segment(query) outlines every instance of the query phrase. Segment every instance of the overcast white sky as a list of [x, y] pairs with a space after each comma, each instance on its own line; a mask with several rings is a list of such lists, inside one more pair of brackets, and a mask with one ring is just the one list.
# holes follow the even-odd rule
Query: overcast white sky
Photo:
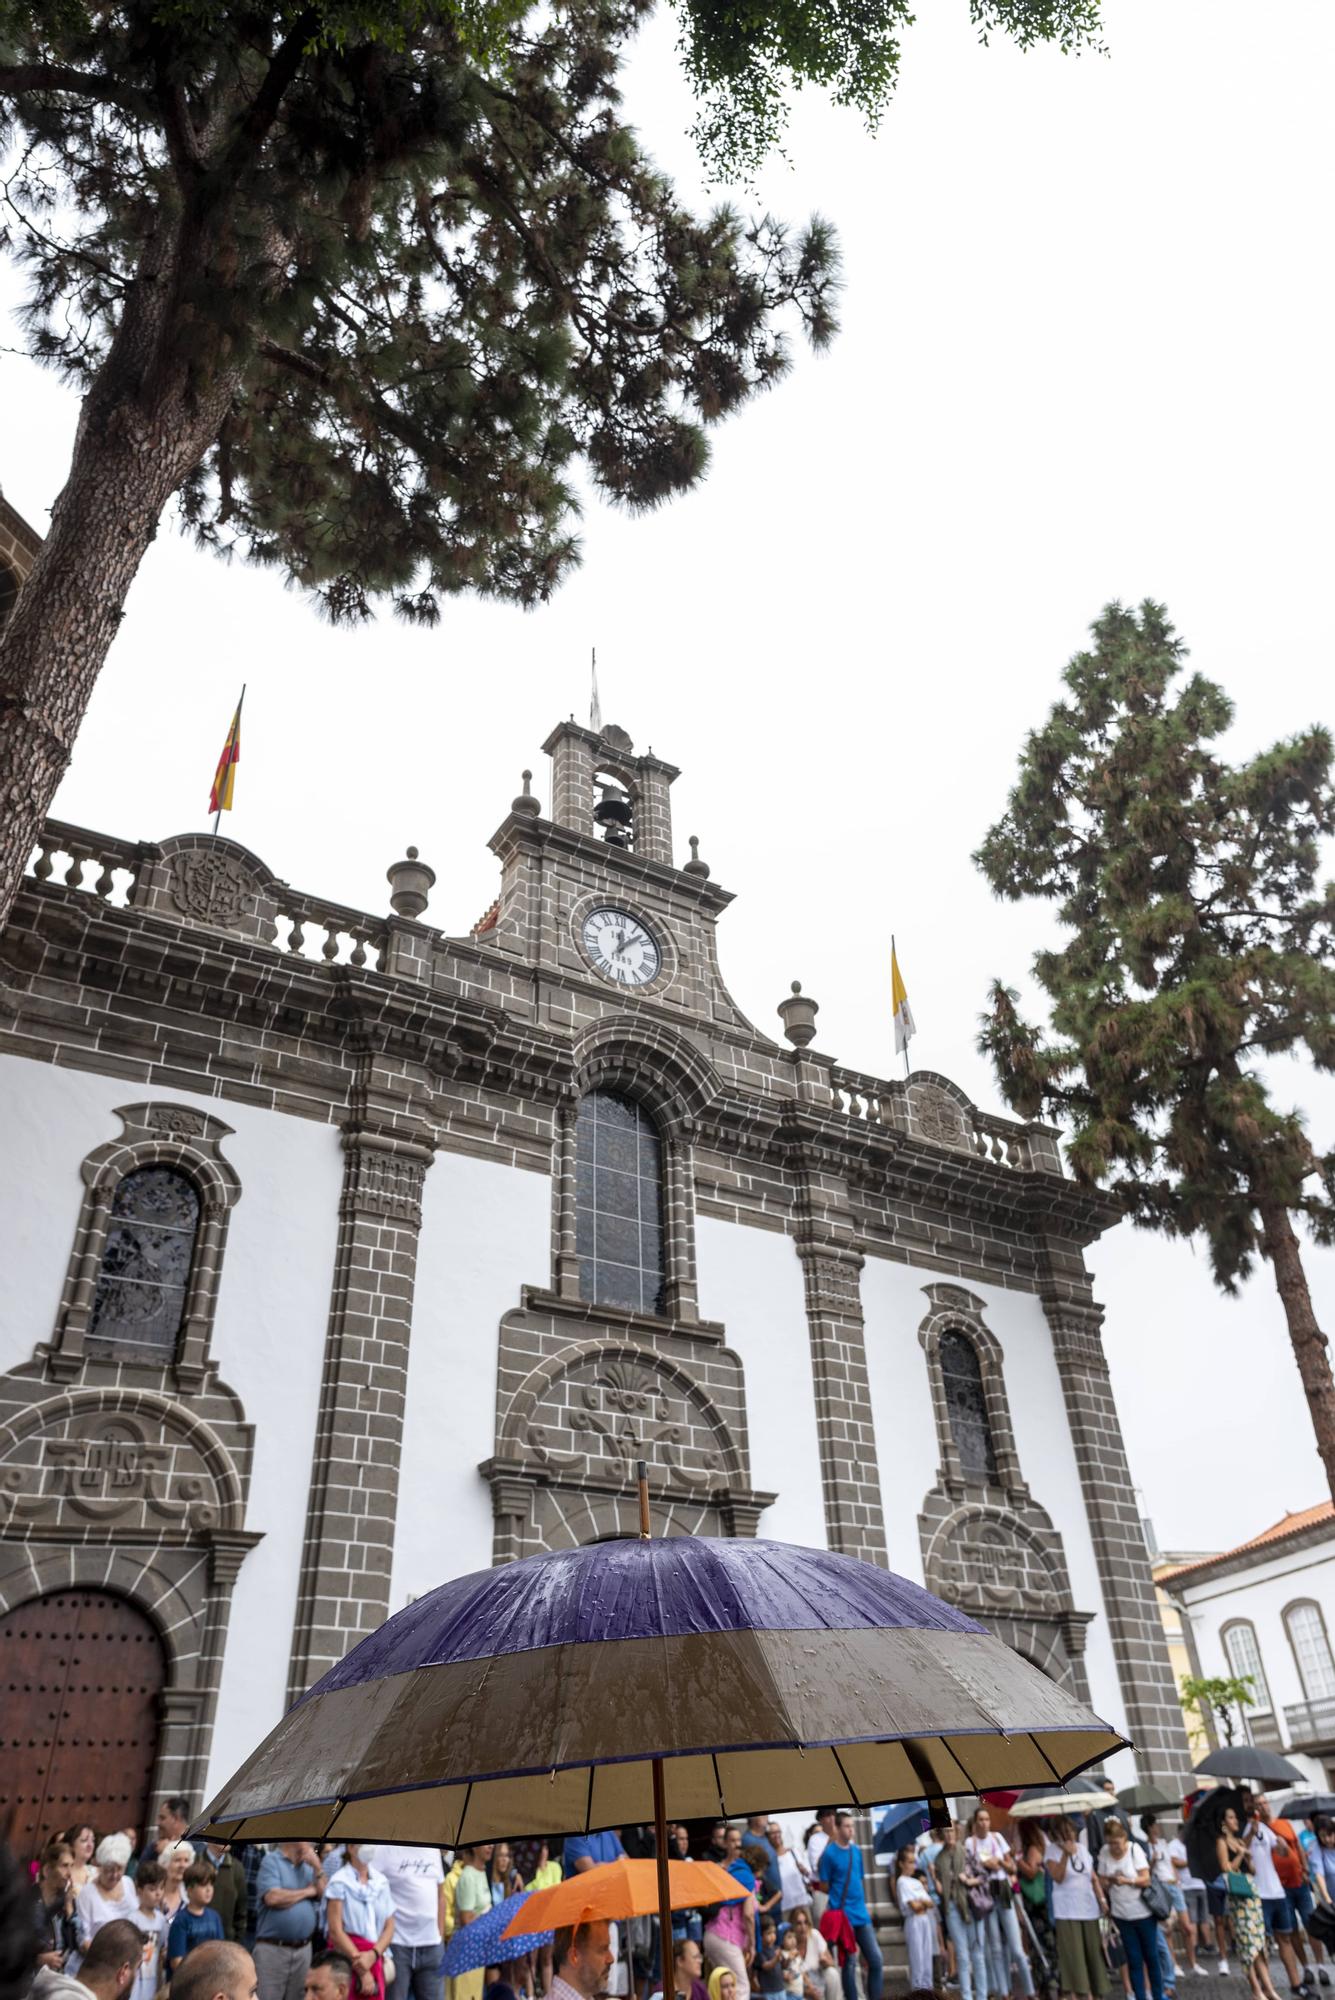
[[[133, 839], [204, 826], [211, 773], [243, 677], [249, 685], [233, 833], [294, 884], [370, 909], [386, 908], [385, 867], [414, 841], [439, 872], [429, 919], [463, 932], [493, 897], [496, 867], [485, 846], [528, 764], [547, 798], [541, 741], [559, 716], [587, 710], [589, 646], [597, 644], [605, 715], [682, 766], [675, 820], [739, 899], [722, 921], [723, 969], [740, 1004], [764, 1030], [794, 976], [821, 1002], [819, 1047], [860, 1069], [891, 1074], [887, 937], [895, 929], [919, 1029], [914, 1058], [999, 1106], [973, 1034], [990, 976], [1021, 980], [1043, 928], [1039, 909], [996, 905], [968, 857], [1005, 799], [1022, 734], [1048, 711], [1061, 669], [1106, 600], [1165, 599], [1198, 667], [1222, 681], [1238, 707], [1229, 748], [1239, 754], [1330, 714], [1333, 407], [1330, 358], [1331, 86], [1335, 19], [1329, 0], [1107, 0], [1107, 60], [975, 46], [963, 0], [928, 0], [879, 138], [816, 99], [798, 106], [786, 166], [764, 176], [762, 203], [794, 219], [817, 209], [837, 223], [847, 267], [842, 336], [820, 360], [799, 350], [790, 379], [715, 435], [713, 470], [699, 492], [644, 520], [589, 509], [582, 573], [538, 614], [458, 601], [431, 634], [383, 622], [354, 634], [332, 632], [272, 576], [219, 565], [166, 528], [143, 568], [58, 800], [59, 815]], [[1132, 1467], [1165, 1548], [1223, 1547], [1324, 1496], [1323, 1481], [1268, 1269], [1233, 1302], [1216, 1294], [1202, 1254], [1119, 1228], [1093, 1255]], [[76, 406], [55, 380], [22, 359], [0, 355], [0, 483], [39, 529], [64, 477]], [[693, 185], [689, 115], [666, 15], [643, 38], [627, 79], [629, 111], [659, 161]], [[1335, 1087], [1287, 1064], [1277, 1080], [1330, 1144]], [[1309, 1251], [1308, 1267], [1326, 1327], [1335, 1326], [1335, 1254]]]

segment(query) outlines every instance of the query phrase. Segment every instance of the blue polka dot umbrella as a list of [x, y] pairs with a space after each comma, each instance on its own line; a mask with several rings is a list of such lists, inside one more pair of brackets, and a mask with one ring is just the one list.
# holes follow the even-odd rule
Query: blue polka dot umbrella
[[684, 1538], [608, 1542], [539, 1556], [450, 1581], [397, 1614], [357, 1646], [295, 1705], [208, 1807], [200, 1828], [219, 1840], [377, 1840], [450, 1846], [500, 1838], [803, 1807], [827, 1798], [867, 1805], [1040, 1784], [1054, 1789], [1125, 1742], [1084, 1703], [962, 1612], [886, 1569], [832, 1552], [763, 1541]]
[[501, 1943], [501, 1933], [528, 1901], [532, 1891], [524, 1891], [509, 1897], [465, 1926], [456, 1929], [446, 1950], [440, 1970], [447, 1979], [486, 1967], [504, 1964], [552, 1944], [554, 1934], [551, 1930], [520, 1934]]

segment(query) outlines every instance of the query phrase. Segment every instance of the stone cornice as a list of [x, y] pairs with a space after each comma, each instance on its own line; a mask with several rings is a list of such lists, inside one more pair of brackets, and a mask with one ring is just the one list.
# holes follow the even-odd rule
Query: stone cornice
[[[0, 972], [13, 975], [0, 990], [0, 1034], [22, 1053], [59, 1045], [68, 1032], [83, 1067], [97, 1069], [99, 1050], [124, 1062], [146, 1052], [176, 1088], [187, 1087], [190, 1063], [201, 1065], [197, 1087], [222, 1098], [247, 1092], [247, 1076], [188, 1053], [206, 1030], [244, 1030], [270, 1088], [287, 1091], [286, 1066], [298, 1068], [308, 1114], [343, 1118], [362, 1092], [368, 1116], [393, 1129], [431, 1125], [433, 1091], [486, 1089], [530, 1104], [568, 1101], [576, 1085], [576, 1035], [458, 991], [446, 980], [399, 976], [369, 966], [322, 962], [256, 938], [217, 933], [158, 908], [120, 907], [85, 891], [28, 879], [0, 942]], [[775, 1088], [750, 1093], [725, 1083], [694, 1112], [697, 1144], [764, 1162], [784, 1178], [832, 1175], [870, 1210], [944, 1209], [1027, 1238], [1089, 1243], [1121, 1213], [1113, 1198], [1055, 1175], [913, 1136], [888, 1117], [854, 1116]], [[824, 1083], [797, 1057], [775, 1076], [808, 1094]], [[751, 1046], [750, 1036], [717, 1030], [704, 1041], [716, 1059]], [[631, 857], [634, 866], [699, 894], [695, 879]], [[543, 823], [516, 816], [524, 835]], [[457, 948], [435, 932], [437, 952]], [[548, 825], [554, 837], [579, 839]]]
[[487, 844], [504, 865], [521, 855], [551, 852], [608, 868], [629, 883], [639, 883], [694, 903], [709, 915], [716, 916], [734, 900], [734, 894], [708, 879], [619, 848], [555, 822], [527, 814], [511, 812]]

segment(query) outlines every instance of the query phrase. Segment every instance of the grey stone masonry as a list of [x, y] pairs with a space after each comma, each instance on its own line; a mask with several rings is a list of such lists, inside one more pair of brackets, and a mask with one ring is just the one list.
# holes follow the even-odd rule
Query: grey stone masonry
[[544, 746], [553, 759], [553, 821], [587, 837], [598, 832], [593, 816], [602, 780], [613, 779], [629, 796], [633, 816], [632, 847], [638, 856], [670, 867], [674, 864], [669, 789], [679, 770], [651, 754], [634, 755], [631, 739], [622, 730], [610, 726], [599, 734], [569, 721], [554, 730]]
[[824, 1507], [829, 1547], [842, 1553], [886, 1564], [888, 1556], [866, 1356], [860, 1280], [863, 1261], [848, 1212], [846, 1188], [834, 1165], [816, 1146], [800, 1146], [793, 1161], [800, 1174], [795, 1244], [801, 1261], [810, 1344]]
[[1041, 1294], [1053, 1341], [1100, 1578], [1106, 1614], [1140, 1780], [1165, 1785], [1169, 1796], [1180, 1796], [1188, 1772], [1188, 1747], [1166, 1648], [1139, 1511], [1135, 1497], [1101, 1333], [1103, 1310], [1093, 1300], [1082, 1254], [1076, 1245], [1050, 1237], [1047, 1244], [1047, 1279]]
[[292, 1701], [387, 1616], [423, 1183], [432, 1155], [430, 1147], [394, 1133], [353, 1125], [344, 1134], [345, 1168], [330, 1322], [326, 1346], [288, 1697]]

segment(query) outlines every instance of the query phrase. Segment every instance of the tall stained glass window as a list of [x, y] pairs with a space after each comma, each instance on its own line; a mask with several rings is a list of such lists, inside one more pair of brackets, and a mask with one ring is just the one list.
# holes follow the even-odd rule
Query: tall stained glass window
[[938, 1354], [950, 1431], [964, 1476], [969, 1480], [994, 1481], [998, 1478], [996, 1456], [979, 1357], [974, 1343], [962, 1332], [949, 1328], [940, 1335]]
[[636, 1103], [609, 1091], [591, 1091], [580, 1102], [577, 1120], [576, 1220], [581, 1297], [592, 1302], [652, 1313], [664, 1310], [662, 1156], [661, 1140], [652, 1121]]
[[139, 1351], [147, 1358], [171, 1358], [183, 1318], [200, 1209], [198, 1194], [189, 1178], [171, 1167], [151, 1166], [132, 1171], [119, 1182], [114, 1199], [110, 1225], [98, 1277], [87, 1340]]

